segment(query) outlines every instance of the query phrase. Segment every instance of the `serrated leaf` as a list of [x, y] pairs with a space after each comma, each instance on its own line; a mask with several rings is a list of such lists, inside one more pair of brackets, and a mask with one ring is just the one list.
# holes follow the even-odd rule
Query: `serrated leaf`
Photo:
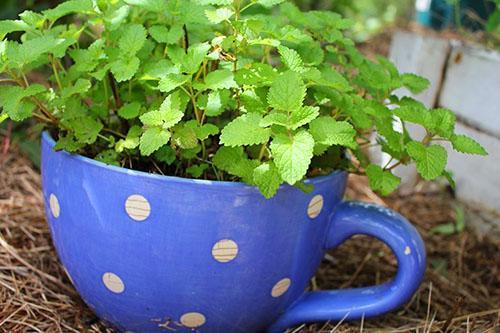
[[119, 153], [123, 152], [126, 149], [134, 149], [138, 147], [140, 143], [140, 138], [143, 132], [141, 128], [138, 126], [132, 126], [129, 130], [125, 139], [121, 139], [117, 142], [115, 146], [115, 150]]
[[142, 8], [143, 8], [149, 11], [160, 13], [164, 13], [168, 11], [168, 2], [164, 0], [125, 0], [125, 3]]
[[173, 140], [175, 144], [183, 149], [190, 149], [194, 148], [198, 145], [198, 141], [197, 136], [195, 131], [192, 127], [188, 126], [182, 126], [175, 129], [173, 136]]
[[92, 83], [88, 80], [79, 78], [73, 86], [64, 87], [61, 93], [62, 98], [67, 98], [73, 95], [78, 94], [83, 94], [87, 92], [90, 88]]
[[374, 190], [385, 196], [391, 193], [400, 185], [401, 179], [390, 172], [392, 171], [385, 171], [379, 166], [371, 164], [366, 168], [366, 173], [369, 179], [370, 187]]
[[268, 199], [274, 196], [277, 192], [280, 186], [283, 181], [281, 178], [279, 171], [273, 162], [265, 163], [260, 165], [254, 169], [253, 176], [254, 182], [259, 189], [262, 194]]
[[337, 121], [331, 117], [324, 116], [314, 119], [309, 125], [311, 133], [316, 143], [330, 146], [335, 145], [345, 146], [354, 149], [358, 146], [355, 140], [356, 131], [351, 124], [345, 121]]
[[146, 30], [142, 25], [138, 24], [133, 24], [126, 26], [118, 42], [119, 47], [122, 52], [128, 56], [137, 54], [138, 51], [143, 47], [146, 40], [147, 35]]
[[165, 145], [158, 150], [154, 153], [154, 157], [159, 161], [168, 164], [166, 165], [171, 165], [176, 159], [176, 151], [171, 147], [167, 145]]
[[256, 2], [261, 5], [265, 7], [270, 8], [277, 5], [282, 3], [286, 1], [287, 0], [257, 0]]
[[42, 13], [48, 20], [53, 22], [64, 16], [71, 14], [78, 13], [90, 13], [94, 12], [93, 0], [69, 0], [71, 1], [66, 1], [58, 5], [57, 7], [43, 11]]
[[305, 106], [292, 113], [289, 122], [289, 128], [294, 130], [309, 123], [319, 116], [320, 111], [319, 107]]
[[151, 111], [144, 114], [140, 117], [141, 122], [146, 126], [159, 126], [165, 129], [170, 128], [178, 123], [182, 118], [184, 114], [181, 105], [180, 97], [178, 91], [166, 97], [158, 110]]
[[37, 60], [42, 56], [48, 53], [59, 45], [64, 42], [64, 39], [56, 39], [51, 36], [41, 36], [26, 41], [21, 44], [11, 41], [8, 42], [6, 46], [5, 53], [9, 67], [16, 68], [20, 68]]
[[489, 153], [478, 142], [471, 138], [465, 135], [453, 135], [450, 140], [454, 149], [455, 150], [462, 153], [481, 155], [485, 156]]
[[228, 146], [239, 146], [261, 144], [268, 141], [271, 133], [269, 129], [260, 127], [259, 124], [262, 118], [261, 114], [255, 113], [248, 113], [236, 118], [222, 129], [220, 139], [221, 144]]
[[223, 113], [224, 110], [222, 101], [221, 94], [219, 91], [209, 92], [207, 99], [207, 103], [205, 109], [205, 115], [208, 117], [215, 117]]
[[282, 62], [284, 63], [286, 67], [295, 72], [302, 73], [306, 71], [305, 67], [304, 67], [302, 58], [301, 57], [298, 52], [282, 45], [278, 47], [278, 50], [280, 54]]
[[26, 31], [32, 28], [29, 25], [24, 22], [20, 20], [4, 20], [0, 21], [0, 40], [4, 39], [6, 35], [12, 32], [25, 31]]
[[244, 151], [242, 147], [231, 147], [223, 146], [218, 149], [212, 160], [215, 166], [220, 169], [234, 176], [241, 178], [245, 183], [249, 184], [253, 184], [253, 173], [259, 162], [254, 160], [250, 160]]
[[163, 92], [168, 93], [177, 88], [181, 86], [190, 80], [191, 76], [190, 75], [182, 74], [170, 73], [165, 77], [160, 80], [158, 87], [161, 92]]
[[182, 57], [182, 63], [183, 71], [189, 74], [195, 74], [199, 69], [201, 64], [207, 55], [211, 47], [208, 43], [199, 43], [201, 44], [196, 44], [189, 47], [187, 54]]
[[126, 119], [132, 119], [136, 118], [139, 114], [140, 112], [141, 104], [138, 102], [133, 102], [124, 105], [118, 110], [118, 114], [121, 118]]
[[3, 107], [4, 113], [8, 115], [10, 119], [17, 121], [21, 121], [31, 116], [35, 105], [27, 101], [23, 101], [24, 98], [30, 97], [46, 91], [46, 88], [38, 84], [34, 84], [25, 89], [21, 87], [17, 86], [2, 86], [0, 90], [0, 106]]
[[209, 21], [214, 24], [218, 24], [224, 21], [228, 20], [234, 15], [234, 11], [232, 9], [225, 7], [221, 7], [223, 8], [218, 8], [214, 10], [207, 10], [206, 9], [205, 14]]
[[209, 168], [209, 165], [205, 163], [197, 165], [198, 164], [196, 164], [186, 168], [186, 172], [195, 178], [200, 178], [203, 174], [205, 171], [205, 170]]
[[424, 179], [429, 180], [435, 179], [441, 175], [445, 169], [447, 162], [447, 153], [445, 148], [438, 145], [424, 146], [421, 142], [411, 141], [406, 145], [408, 154], [416, 161], [417, 169], [420, 174]]
[[99, 121], [91, 117], [80, 117], [82, 118], [77, 118], [69, 120], [68, 123], [70, 128], [73, 132], [75, 137], [79, 142], [87, 144], [93, 144], [97, 140], [97, 136], [103, 128], [103, 124]]
[[276, 78], [269, 91], [268, 100], [269, 105], [275, 109], [290, 112], [296, 111], [301, 107], [306, 95], [306, 88], [302, 80], [298, 74], [291, 71], [287, 71]]
[[283, 180], [292, 185], [302, 179], [306, 174], [313, 156], [314, 140], [311, 134], [303, 130], [291, 136], [284, 134], [279, 134], [274, 138], [270, 147], [274, 161]]
[[409, 89], [413, 94], [418, 94], [428, 88], [431, 82], [427, 79], [411, 73], [406, 73], [401, 75], [400, 74], [400, 79], [403, 85]]
[[268, 127], [273, 125], [277, 125], [281, 126], [288, 127], [289, 121], [288, 115], [282, 112], [277, 111], [273, 111], [260, 120], [259, 125], [259, 126], [264, 127]]
[[148, 30], [149, 34], [153, 37], [153, 39], [159, 43], [168, 43], [169, 41], [169, 31], [167, 27], [163, 25], [153, 25], [155, 26], [151, 26]]
[[205, 78], [205, 82], [203, 86], [197, 88], [201, 90], [211, 89], [212, 90], [229, 89], [238, 87], [238, 86], [234, 79], [234, 75], [232, 71], [225, 69], [221, 69], [209, 73]]
[[171, 135], [169, 131], [158, 127], [148, 128], [141, 136], [139, 150], [140, 148], [141, 155], [145, 156], [149, 156], [156, 151], [161, 147], [167, 144], [170, 139]]
[[430, 111], [431, 121], [426, 124], [429, 129], [434, 133], [444, 138], [450, 138], [454, 133], [456, 118], [455, 114], [451, 111], [447, 109], [441, 108], [437, 108], [439, 109], [434, 109]]
[[139, 68], [140, 64], [140, 60], [135, 56], [121, 58], [115, 61], [110, 64], [110, 69], [114, 76], [116, 81], [120, 82], [127, 81], [133, 78], [137, 72]]

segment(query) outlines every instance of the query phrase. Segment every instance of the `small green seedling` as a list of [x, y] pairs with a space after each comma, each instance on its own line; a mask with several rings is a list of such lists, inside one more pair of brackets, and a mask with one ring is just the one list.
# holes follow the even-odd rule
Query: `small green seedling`
[[[391, 193], [401, 181], [392, 172], [395, 166], [414, 162], [423, 178], [429, 180], [446, 175], [447, 152], [437, 141], [449, 141], [458, 152], [485, 155], [486, 151], [472, 139], [454, 132], [455, 115], [447, 109], [428, 109], [414, 99], [397, 97], [392, 93], [403, 86], [418, 94], [429, 86], [428, 80], [412, 74], [400, 74], [391, 62], [381, 56], [374, 62], [363, 56], [344, 32], [352, 23], [335, 13], [318, 11], [302, 12], [294, 5], [285, 0], [114, 0], [72, 0], [40, 13], [25, 11], [15, 20], [0, 21], [0, 81], [9, 84], [0, 86], [0, 120], [10, 119], [17, 121], [33, 118], [43, 123], [57, 141], [56, 148], [83, 155], [114, 165], [176, 176], [217, 180], [241, 181], [258, 187], [266, 198], [274, 196], [280, 185], [286, 183], [307, 189], [302, 182], [305, 178], [326, 174], [339, 169], [368, 176], [372, 188], [384, 195]], [[395, 118], [423, 126], [428, 133], [423, 140], [414, 140], [406, 130], [396, 132], [392, 125]], [[392, 157], [390, 164], [384, 166], [372, 165], [367, 157], [367, 148], [375, 144]], [[376, 144], [369, 137], [373, 130], [377, 135]]]

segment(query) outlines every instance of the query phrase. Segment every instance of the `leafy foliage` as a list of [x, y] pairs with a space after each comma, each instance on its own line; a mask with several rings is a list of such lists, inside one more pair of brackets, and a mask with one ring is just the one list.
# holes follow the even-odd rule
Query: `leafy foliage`
[[[391, 93], [402, 86], [418, 94], [428, 86], [428, 80], [409, 73], [400, 74], [388, 59], [368, 60], [359, 53], [343, 32], [352, 24], [336, 13], [317, 11], [302, 12], [290, 2], [282, 0], [120, 0], [112, 1], [70, 0], [41, 13], [23, 12], [17, 20], [0, 21], [0, 72], [9, 77], [0, 91], [1, 122], [8, 118], [18, 122], [32, 117], [45, 124], [57, 141], [56, 148], [86, 155], [106, 163], [184, 177], [241, 181], [257, 186], [267, 198], [272, 197], [283, 182], [305, 189], [304, 178], [341, 169], [367, 175], [373, 188], [383, 194], [391, 193], [401, 181], [392, 173], [392, 167], [371, 164], [365, 153], [367, 145], [377, 144], [401, 164], [416, 163], [418, 170], [426, 180], [446, 175], [446, 150], [433, 141], [450, 141], [458, 152], [485, 155], [486, 151], [472, 139], [454, 132], [455, 115], [447, 109], [429, 110], [411, 98], [398, 98]], [[396, 118], [423, 126], [428, 132], [422, 141], [413, 140], [407, 132], [394, 131], [392, 123]], [[42, 84], [29, 81], [33, 70], [46, 75], [47, 81]], [[59, 24], [69, 14], [78, 16], [69, 24]], [[376, 143], [366, 139], [373, 130], [378, 134]], [[10, 39], [20, 34], [20, 40]]]

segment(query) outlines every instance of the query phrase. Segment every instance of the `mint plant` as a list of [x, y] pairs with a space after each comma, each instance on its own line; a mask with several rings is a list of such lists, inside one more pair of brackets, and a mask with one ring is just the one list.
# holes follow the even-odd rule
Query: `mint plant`
[[[401, 181], [391, 172], [397, 165], [415, 163], [424, 180], [446, 175], [447, 151], [436, 141], [449, 141], [458, 152], [486, 155], [486, 151], [473, 139], [454, 133], [455, 115], [447, 109], [427, 109], [420, 103], [408, 97], [397, 98], [392, 91], [404, 86], [417, 93], [427, 88], [428, 80], [412, 74], [401, 74], [387, 59], [380, 57], [375, 62], [365, 58], [344, 33], [352, 23], [335, 13], [318, 11], [302, 12], [290, 2], [282, 0], [114, 0], [71, 0], [40, 13], [25, 11], [15, 20], [0, 21], [0, 70], [2, 74], [0, 90], [1, 120], [22, 121], [31, 117], [43, 124], [57, 141], [56, 149], [84, 155], [109, 164], [175, 176], [219, 180], [241, 181], [258, 187], [266, 198], [272, 197], [282, 183], [286, 183], [307, 189], [302, 180], [340, 169], [367, 175], [373, 189], [385, 195], [393, 191]], [[396, 118], [423, 126], [428, 133], [422, 141], [414, 140], [404, 128], [400, 133], [391, 126]], [[393, 158], [387, 166], [372, 165], [367, 156], [367, 147], [378, 145]], [[369, 139], [372, 130], [377, 133], [376, 143]]]

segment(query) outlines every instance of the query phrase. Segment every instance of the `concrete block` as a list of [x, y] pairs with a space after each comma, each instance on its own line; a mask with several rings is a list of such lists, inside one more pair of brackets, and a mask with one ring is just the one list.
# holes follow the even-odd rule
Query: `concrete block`
[[442, 90], [440, 96], [439, 105], [453, 110], [461, 118], [467, 123], [500, 139], [500, 53], [495, 51], [489, 51], [479, 47], [458, 43], [454, 43], [448, 64]]

